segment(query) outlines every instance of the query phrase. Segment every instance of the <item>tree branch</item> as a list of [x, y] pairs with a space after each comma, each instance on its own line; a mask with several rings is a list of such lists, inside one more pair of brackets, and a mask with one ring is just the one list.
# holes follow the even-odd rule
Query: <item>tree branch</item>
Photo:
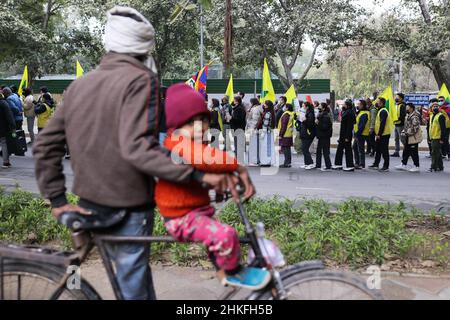
[[299, 82], [303, 81], [306, 77], [313, 65], [315, 58], [316, 53], [319, 46], [319, 43], [317, 43], [314, 45], [314, 49], [312, 53], [311, 58], [309, 62], [307, 67], [300, 78], [299, 77]]

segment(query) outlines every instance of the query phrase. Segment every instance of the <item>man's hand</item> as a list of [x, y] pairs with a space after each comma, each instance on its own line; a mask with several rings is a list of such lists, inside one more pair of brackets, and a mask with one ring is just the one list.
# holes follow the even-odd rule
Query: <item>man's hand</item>
[[238, 171], [239, 177], [243, 184], [245, 189], [245, 192], [243, 196], [243, 200], [244, 202], [249, 200], [250, 199], [256, 194], [256, 190], [253, 184], [246, 168], [242, 166], [239, 166]]
[[202, 180], [203, 184], [210, 188], [215, 190], [215, 192], [219, 194], [223, 194], [228, 191], [232, 192], [234, 198], [239, 197], [236, 190], [236, 186], [239, 182], [237, 177], [234, 177], [228, 174], [217, 174], [205, 173]]
[[376, 140], [380, 140], [382, 138], [380, 136], [376, 136]]
[[58, 218], [62, 213], [67, 212], [76, 212], [85, 215], [91, 215], [92, 213], [82, 208], [77, 205], [68, 204], [61, 207], [52, 209], [52, 213], [55, 218]]

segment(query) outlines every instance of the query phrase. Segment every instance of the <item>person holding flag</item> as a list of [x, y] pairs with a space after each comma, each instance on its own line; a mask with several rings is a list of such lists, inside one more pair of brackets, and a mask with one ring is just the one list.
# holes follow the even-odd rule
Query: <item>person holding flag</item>
[[[370, 169], [377, 170], [381, 172], [388, 172], [390, 163], [389, 150], [389, 143], [391, 135], [393, 128], [393, 124], [391, 116], [389, 112], [386, 107], [387, 102], [384, 97], [380, 97], [377, 102], [378, 112], [376, 117], [375, 126], [375, 132], [376, 148], [375, 161], [373, 165], [369, 167]], [[381, 159], [382, 156], [384, 160], [384, 166], [379, 170], [379, 166]]]

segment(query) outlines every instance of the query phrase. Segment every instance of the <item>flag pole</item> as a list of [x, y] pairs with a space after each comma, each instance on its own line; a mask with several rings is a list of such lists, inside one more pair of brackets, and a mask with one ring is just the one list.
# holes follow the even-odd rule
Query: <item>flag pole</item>
[[204, 66], [204, 26], [203, 7], [200, 3], [200, 64], [201, 64], [200, 68], [201, 70]]

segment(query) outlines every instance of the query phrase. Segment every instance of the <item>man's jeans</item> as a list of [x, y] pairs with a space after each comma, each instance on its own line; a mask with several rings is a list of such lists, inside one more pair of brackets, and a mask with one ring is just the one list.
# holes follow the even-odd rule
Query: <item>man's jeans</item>
[[[151, 271], [149, 264], [150, 248], [150, 244], [122, 244], [106, 243], [106, 249], [115, 267], [117, 280], [124, 299], [127, 300], [156, 300]], [[105, 233], [111, 236], [151, 236], [153, 229], [154, 209], [141, 212], [130, 212], [127, 217], [125, 222]]]
[[0, 137], [0, 145], [2, 152], [3, 162], [4, 164], [9, 163], [9, 154], [7, 146], [7, 142], [6, 137]]
[[395, 126], [395, 153], [397, 153], [399, 154], [401, 149], [400, 142], [401, 132], [403, 131], [404, 127], [405, 126]]

